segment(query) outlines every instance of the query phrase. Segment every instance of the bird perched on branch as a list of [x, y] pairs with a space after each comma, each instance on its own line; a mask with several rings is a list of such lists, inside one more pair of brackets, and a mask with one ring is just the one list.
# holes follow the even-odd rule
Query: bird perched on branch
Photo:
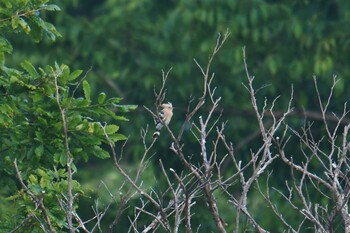
[[163, 104], [159, 106], [163, 108], [160, 112], [159, 111], [158, 118], [153, 119], [155, 120], [156, 127], [155, 131], [153, 135], [153, 138], [158, 138], [160, 134], [160, 131], [164, 125], [168, 125], [173, 115], [173, 107], [171, 103], [169, 101], [167, 104]]

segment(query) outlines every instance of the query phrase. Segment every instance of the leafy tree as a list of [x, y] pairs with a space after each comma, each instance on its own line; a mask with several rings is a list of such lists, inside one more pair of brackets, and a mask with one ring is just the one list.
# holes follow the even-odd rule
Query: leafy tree
[[[74, 231], [73, 220], [77, 209], [79, 205], [77, 200], [84, 192], [80, 184], [74, 177], [78, 170], [77, 163], [82, 160], [86, 162], [93, 156], [104, 159], [109, 157], [109, 153], [102, 145], [107, 143], [105, 135], [113, 142], [125, 140], [125, 136], [118, 132], [119, 126], [113, 122], [127, 119], [119, 114], [135, 107], [118, 104], [121, 98], [107, 98], [106, 93], [100, 93], [96, 101], [91, 98], [91, 88], [85, 76], [81, 77], [82, 70], [71, 71], [68, 65], [55, 63], [53, 66], [47, 65], [37, 68], [28, 60], [21, 62], [21, 69], [12, 68], [6, 65], [5, 58], [13, 49], [8, 35], [13, 33], [19, 36], [27, 35], [35, 41], [39, 41], [44, 37], [54, 40], [61, 36], [53, 25], [43, 20], [40, 16], [41, 12], [48, 11], [58, 11], [59, 7], [55, 5], [49, 5], [46, 0], [38, 1], [23, 1], [16, 0], [2, 2], [0, 6], [1, 19], [0, 84], [1, 95], [0, 102], [1, 108], [0, 115], [1, 187], [1, 205], [2, 211], [0, 215], [1, 221], [0, 227], [2, 232], [14, 230], [21, 232], [55, 232]], [[83, 88], [83, 95], [78, 94], [80, 88]]]
[[[293, 113], [297, 122], [306, 114], [318, 120], [320, 116], [314, 113], [316, 104], [312, 97], [315, 93], [312, 84], [313, 73], [328, 86], [332, 83], [331, 75], [336, 74], [342, 77], [335, 90], [335, 96], [347, 102], [349, 88], [347, 63], [348, 59], [348, 33], [347, 26], [350, 4], [340, 1], [287, 1], [283, 2], [255, 0], [245, 1], [167, 1], [139, 0], [123, 1], [115, 0], [97, 1], [60, 1], [60, 6], [67, 10], [52, 17], [59, 30], [64, 35], [54, 46], [44, 42], [34, 51], [24, 43], [17, 42], [24, 50], [14, 52], [13, 59], [24, 57], [21, 51], [30, 51], [34, 64], [53, 63], [56, 56], [67, 63], [86, 70], [93, 68], [89, 76], [93, 94], [103, 90], [110, 94], [117, 95], [132, 103], [149, 106], [153, 104], [153, 99], [149, 98], [155, 86], [160, 86], [160, 71], [173, 67], [169, 81], [168, 99], [178, 108], [174, 119], [181, 119], [185, 113], [189, 97], [200, 91], [199, 72], [193, 68], [193, 57], [202, 62], [212, 49], [212, 43], [218, 32], [224, 33], [228, 29], [231, 33], [229, 40], [217, 61], [213, 65], [218, 79], [213, 81], [220, 86], [217, 91], [223, 94], [224, 117], [238, 123], [232, 129], [232, 136], [250, 135], [257, 127], [246, 121], [247, 117], [252, 119], [254, 115], [246, 98], [247, 94], [241, 84], [244, 78], [241, 48], [246, 45], [248, 56], [255, 58], [250, 61], [251, 70], [261, 77], [256, 86], [270, 86], [261, 90], [262, 96], [276, 96], [278, 92], [294, 86], [297, 111]], [[134, 135], [139, 132], [140, 128], [152, 122], [151, 118], [132, 115], [133, 127], [125, 127], [127, 134]], [[136, 145], [130, 153], [130, 158], [136, 157], [143, 148]], [[336, 110], [341, 110], [342, 106], [334, 103], [332, 107]], [[40, 50], [52, 51], [46, 54], [37, 55]], [[281, 106], [288, 104], [288, 98], [284, 98]], [[321, 93], [328, 93], [328, 88], [321, 88]]]

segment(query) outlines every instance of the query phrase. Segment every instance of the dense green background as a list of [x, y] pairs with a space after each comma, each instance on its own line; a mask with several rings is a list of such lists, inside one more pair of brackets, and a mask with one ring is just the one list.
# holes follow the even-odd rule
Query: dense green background
[[[265, 97], [271, 100], [275, 97], [281, 95], [276, 108], [277, 112], [286, 109], [292, 84], [294, 88], [294, 114], [290, 119], [290, 124], [297, 128], [305, 124], [305, 112], [318, 110], [312, 76], [317, 75], [321, 95], [326, 98], [333, 80], [333, 75], [337, 75], [340, 79], [335, 89], [335, 100], [331, 106], [331, 111], [340, 112], [343, 108], [343, 103], [349, 100], [350, 22], [350, 2], [339, 0], [288, 0], [284, 1], [264, 0], [225, 1], [205, 0], [181, 0], [177, 1], [149, 0], [106, 0], [102, 1], [86, 0], [51, 1], [61, 7], [61, 12], [42, 12], [42, 17], [54, 24], [62, 36], [53, 43], [47, 40], [37, 43], [16, 35], [12, 38], [14, 50], [6, 62], [8, 66], [19, 67], [21, 61], [28, 59], [36, 66], [44, 66], [56, 62], [68, 64], [73, 69], [90, 70], [86, 78], [91, 85], [93, 99], [103, 90], [110, 96], [123, 97], [123, 104], [137, 104], [140, 108], [126, 115], [130, 121], [121, 125], [121, 132], [129, 137], [124, 159], [133, 170], [133, 162], [138, 160], [142, 154], [143, 147], [141, 143], [140, 128], [153, 127], [153, 119], [141, 106], [153, 107], [153, 87], [158, 88], [161, 82], [161, 71], [171, 69], [166, 100], [172, 102], [175, 107], [175, 115], [170, 127], [174, 132], [178, 131], [184, 119], [190, 97], [198, 98], [201, 94], [201, 75], [193, 60], [195, 58], [200, 64], [205, 65], [209, 54], [213, 49], [218, 33], [230, 32], [230, 37], [220, 52], [212, 67], [215, 77], [213, 85], [217, 86], [217, 94], [222, 96], [223, 121], [229, 120], [226, 130], [227, 137], [236, 145], [257, 129], [248, 93], [241, 83], [246, 81], [243, 63], [242, 49], [245, 45], [250, 73], [256, 77], [256, 87], [267, 86], [258, 92], [259, 104], [262, 104]], [[101, 179], [111, 187], [120, 182], [117, 172], [109, 165], [110, 161], [92, 161], [92, 163], [80, 164], [86, 171], [81, 170], [78, 174], [83, 186], [90, 190], [82, 200], [80, 208], [82, 215], [91, 216], [91, 206]], [[155, 171], [148, 169], [149, 183], [154, 183], [158, 168], [157, 158], [165, 158], [165, 166], [181, 171], [181, 164], [168, 149], [170, 138], [163, 132], [163, 137], [159, 140], [153, 166]], [[276, 224], [272, 216], [257, 211], [258, 220], [273, 232], [281, 231], [281, 225]], [[273, 168], [276, 179], [270, 182], [276, 185], [282, 184], [288, 176], [289, 171], [278, 168], [281, 164], [275, 163]], [[238, 149], [237, 153], [244, 161], [250, 149], [259, 146], [253, 139]], [[195, 141], [187, 129], [183, 140], [190, 151], [197, 152]], [[208, 221], [208, 229], [213, 226], [209, 216], [194, 215], [194, 226]], [[251, 208], [258, 210], [265, 207], [259, 198], [252, 197]], [[232, 212], [225, 211], [224, 218], [230, 216]], [[101, 190], [102, 199], [107, 194]], [[319, 120], [310, 118], [317, 125]], [[224, 210], [226, 204], [220, 203]]]

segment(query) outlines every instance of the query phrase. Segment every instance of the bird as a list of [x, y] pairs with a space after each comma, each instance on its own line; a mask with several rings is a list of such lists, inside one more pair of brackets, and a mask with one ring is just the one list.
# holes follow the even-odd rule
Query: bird
[[168, 103], [164, 103], [160, 105], [160, 107], [164, 108], [160, 111], [157, 118], [156, 117], [154, 118], [156, 127], [155, 131], [153, 134], [153, 138], [155, 139], [159, 137], [160, 135], [160, 131], [163, 127], [164, 125], [168, 125], [170, 122], [173, 115], [173, 107], [171, 103], [169, 101]]

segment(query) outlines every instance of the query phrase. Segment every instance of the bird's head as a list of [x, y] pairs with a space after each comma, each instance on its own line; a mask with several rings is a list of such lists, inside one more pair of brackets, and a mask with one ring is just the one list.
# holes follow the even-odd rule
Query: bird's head
[[172, 104], [169, 102], [167, 103], [165, 103], [160, 106], [164, 108], [171, 109], [172, 111], [173, 107]]

